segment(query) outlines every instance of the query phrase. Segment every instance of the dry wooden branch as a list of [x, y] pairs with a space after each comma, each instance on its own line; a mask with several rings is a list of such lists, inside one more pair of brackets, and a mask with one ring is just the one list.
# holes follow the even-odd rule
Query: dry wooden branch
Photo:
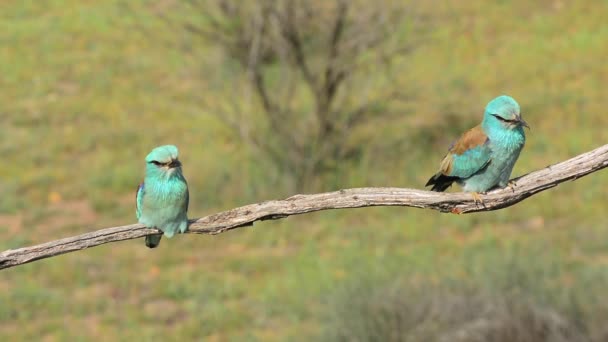
[[[439, 193], [414, 189], [392, 188], [357, 188], [317, 194], [296, 195], [283, 200], [273, 200], [244, 206], [190, 221], [189, 233], [206, 234], [217, 234], [233, 229], [251, 225], [256, 221], [285, 218], [289, 216], [324, 210], [378, 206], [405, 206], [438, 210], [442, 212], [465, 213], [496, 210], [513, 205], [535, 194], [553, 187], [563, 182], [579, 178], [608, 166], [608, 144], [565, 161], [528, 174], [514, 180], [516, 184], [513, 188], [498, 189], [482, 195], [483, 204], [476, 203], [471, 195], [466, 193]], [[104, 229], [33, 246], [0, 252], [0, 269], [7, 268], [58, 255], [88, 248], [107, 243], [130, 239], [140, 238], [150, 234], [158, 233], [157, 229], [148, 229], [139, 224], [135, 224]]]

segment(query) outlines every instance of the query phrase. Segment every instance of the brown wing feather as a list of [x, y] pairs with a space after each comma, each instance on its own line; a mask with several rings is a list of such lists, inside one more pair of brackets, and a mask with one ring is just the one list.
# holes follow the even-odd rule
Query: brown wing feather
[[488, 137], [483, 131], [480, 125], [479, 125], [462, 134], [460, 138], [456, 141], [450, 147], [448, 152], [441, 162], [440, 165], [440, 172], [446, 175], [450, 175], [452, 170], [453, 154], [461, 155], [468, 150], [472, 149], [478, 146], [482, 145], [487, 141]]
[[480, 125], [479, 125], [465, 132], [453, 145], [448, 152], [455, 154], [460, 155], [467, 151], [476, 147], [482, 145], [487, 141], [488, 137], [483, 131]]

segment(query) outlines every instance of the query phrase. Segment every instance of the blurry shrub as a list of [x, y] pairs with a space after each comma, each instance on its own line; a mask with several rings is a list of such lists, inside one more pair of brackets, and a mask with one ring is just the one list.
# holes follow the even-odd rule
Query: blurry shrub
[[433, 286], [418, 288], [401, 284], [374, 288], [359, 288], [348, 292], [336, 306], [325, 337], [329, 341], [466, 341], [521, 342], [558, 341], [592, 341], [585, 328], [578, 325], [576, 321], [569, 318], [569, 313], [540, 305], [524, 295], [518, 296], [502, 293], [491, 293], [476, 289], [458, 289], [448, 290]]
[[221, 74], [215, 85], [223, 92], [237, 95], [219, 100], [213, 92], [201, 95], [200, 100], [203, 107], [226, 125], [251, 153], [255, 160], [262, 159], [267, 170], [277, 170], [286, 179], [291, 191], [313, 190], [323, 187], [323, 176], [335, 172], [342, 162], [359, 158], [366, 146], [357, 135], [380, 122], [390, 120], [391, 104], [404, 99], [403, 88], [395, 80], [393, 66], [396, 58], [410, 53], [423, 36], [412, 31], [416, 20], [411, 5], [339, 0], [327, 1], [303, 1], [259, 0], [244, 2], [225, 0], [199, 0], [178, 5], [182, 10], [158, 12], [160, 16], [179, 32], [182, 48], [193, 55], [203, 46], [210, 44], [218, 46], [226, 58], [223, 68], [203, 71], [206, 82], [212, 83], [213, 74]]

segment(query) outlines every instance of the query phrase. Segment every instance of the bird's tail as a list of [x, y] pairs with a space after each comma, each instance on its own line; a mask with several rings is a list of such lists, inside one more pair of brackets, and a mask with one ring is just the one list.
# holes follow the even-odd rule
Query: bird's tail
[[439, 172], [430, 178], [428, 182], [424, 185], [426, 186], [433, 185], [431, 189], [431, 191], [443, 192], [444, 191], [451, 186], [453, 182], [458, 178], [456, 177], [447, 176]]
[[164, 234], [157, 234], [153, 235], [147, 235], [145, 238], [145, 243], [147, 247], [152, 248], [156, 248], [159, 244], [163, 235]]

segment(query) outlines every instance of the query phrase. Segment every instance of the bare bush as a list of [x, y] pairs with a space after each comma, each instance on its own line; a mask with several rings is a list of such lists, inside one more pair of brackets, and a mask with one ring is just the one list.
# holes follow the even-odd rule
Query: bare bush
[[558, 342], [595, 341], [584, 328], [556, 310], [538, 305], [524, 295], [518, 296], [511, 294], [492, 294], [462, 289], [458, 292], [427, 288], [422, 291], [398, 285], [351, 293], [335, 314], [328, 331], [327, 340], [356, 342], [378, 341], [407, 342], [405, 341], [470, 342], [494, 341], [499, 342]]
[[[310, 189], [313, 179], [327, 171], [335, 170], [337, 164], [357, 155], [364, 145], [352, 142], [352, 136], [358, 128], [377, 118], [387, 118], [390, 102], [403, 98], [404, 94], [391, 80], [391, 66], [396, 57], [409, 53], [416, 44], [406, 27], [412, 27], [413, 17], [406, 6], [362, 1], [334, 0], [256, 0], [247, 2], [226, 0], [192, 0], [180, 3], [192, 15], [188, 18], [171, 16], [169, 11], [158, 12], [168, 23], [195, 38], [202, 44], [212, 43], [220, 47], [229, 59], [237, 62], [244, 79], [224, 79], [236, 96], [225, 99], [229, 104], [203, 99], [206, 109], [231, 128], [238, 137], [284, 175], [291, 178], [294, 190]], [[246, 85], [241, 93], [240, 81]]]

